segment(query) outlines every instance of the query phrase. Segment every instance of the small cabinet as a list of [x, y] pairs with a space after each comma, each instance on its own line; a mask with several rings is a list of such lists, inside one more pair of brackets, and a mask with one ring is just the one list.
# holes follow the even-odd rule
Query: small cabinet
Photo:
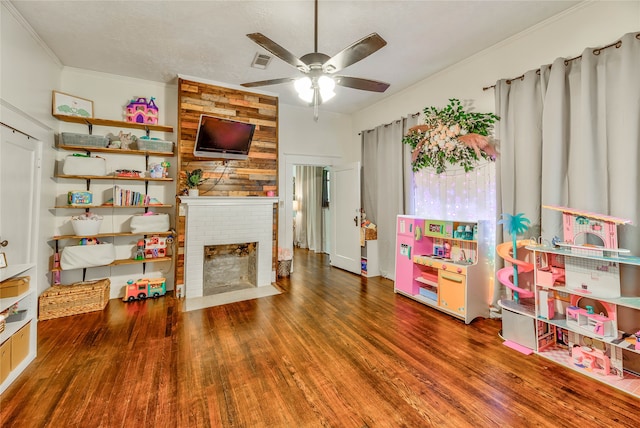
[[15, 370], [21, 362], [25, 360], [29, 353], [30, 327], [30, 323], [28, 323], [20, 329], [12, 336], [11, 345], [11, 370]]
[[[36, 266], [30, 263], [9, 266], [0, 270], [0, 287], [5, 292], [0, 299], [0, 313], [10, 316], [3, 321], [3, 328], [0, 332], [0, 395], [12, 383], [36, 356], [37, 326], [35, 318], [37, 313], [36, 300]], [[19, 312], [12, 315], [14, 308]], [[8, 284], [8, 287], [1, 287]]]
[[439, 303], [442, 308], [462, 316], [466, 315], [466, 276], [440, 269], [438, 277], [438, 285], [440, 292], [440, 299]]
[[1, 344], [0, 345], [0, 383], [1, 385], [8, 376], [11, 371], [11, 346], [12, 338], [11, 337]]

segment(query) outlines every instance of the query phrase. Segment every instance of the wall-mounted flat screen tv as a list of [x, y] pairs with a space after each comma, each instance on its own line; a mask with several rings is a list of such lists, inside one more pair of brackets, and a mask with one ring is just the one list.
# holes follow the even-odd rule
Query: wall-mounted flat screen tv
[[194, 148], [194, 155], [198, 157], [203, 157], [227, 159], [247, 159], [255, 129], [255, 125], [247, 123], [202, 114], [200, 117]]

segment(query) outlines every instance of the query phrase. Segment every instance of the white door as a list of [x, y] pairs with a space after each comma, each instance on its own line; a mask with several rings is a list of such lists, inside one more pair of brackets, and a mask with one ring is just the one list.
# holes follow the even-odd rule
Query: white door
[[41, 143], [33, 138], [29, 138], [21, 133], [0, 125], [0, 243], [7, 243], [0, 250], [6, 254], [8, 266], [36, 262], [37, 249], [35, 245], [38, 231], [38, 222], [36, 216], [38, 205], [38, 198], [40, 187], [40, 176], [39, 169], [41, 153]]
[[357, 274], [361, 273], [360, 221], [360, 162], [350, 164], [331, 167], [330, 171], [331, 177], [331, 208], [333, 232], [331, 242], [331, 265]]

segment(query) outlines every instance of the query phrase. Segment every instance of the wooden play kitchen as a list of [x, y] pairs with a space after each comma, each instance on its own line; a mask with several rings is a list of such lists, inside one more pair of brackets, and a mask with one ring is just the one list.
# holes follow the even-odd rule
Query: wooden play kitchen
[[397, 223], [395, 292], [406, 296], [463, 320], [467, 324], [477, 317], [489, 317], [490, 293], [491, 278], [493, 270], [487, 258], [488, 244], [486, 237], [486, 222], [472, 221], [468, 222], [426, 219], [413, 216], [398, 216]]

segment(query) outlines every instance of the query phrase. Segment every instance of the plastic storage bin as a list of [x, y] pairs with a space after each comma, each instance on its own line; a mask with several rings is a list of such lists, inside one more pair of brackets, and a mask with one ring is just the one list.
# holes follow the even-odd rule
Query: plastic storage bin
[[86, 146], [103, 147], [107, 147], [109, 141], [107, 137], [103, 136], [84, 134], [62, 132], [60, 139], [62, 145], [77, 146]]

